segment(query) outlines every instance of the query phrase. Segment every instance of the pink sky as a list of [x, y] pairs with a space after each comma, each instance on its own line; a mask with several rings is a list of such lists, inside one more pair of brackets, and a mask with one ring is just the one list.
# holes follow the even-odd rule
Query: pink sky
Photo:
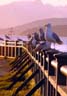
[[[47, 18], [67, 18], [67, 6], [65, 6], [65, 4], [67, 5], [67, 0], [0, 0], [0, 6], [1, 4], [0, 9], [0, 23], [1, 21], [0, 26], [0, 28], [6, 28], [14, 26], [22, 25], [33, 21], [46, 19]], [[20, 2], [20, 1], [24, 1], [25, 2]], [[59, 6], [57, 7], [53, 7], [55, 6]], [[63, 5], [65, 7], [62, 7]], [[5, 5], [8, 4], [10, 5]], [[45, 4], [44, 6], [42, 5]], [[51, 5], [49, 5], [50, 3]], [[51, 6], [52, 4], [53, 6]], [[62, 6], [60, 6], [61, 4]], [[15, 3], [12, 3], [13, 2]], [[10, 3], [12, 4], [9, 4]]]
[[[40, 0], [43, 4], [50, 4], [56, 6], [63, 6], [67, 5], [67, 0]], [[24, 2], [29, 1], [36, 1], [34, 0], [0, 0], [0, 5], [3, 5], [16, 1], [20, 2], [18, 1], [26, 1]], [[39, 0], [35, 0], [38, 1], [39, 1]]]

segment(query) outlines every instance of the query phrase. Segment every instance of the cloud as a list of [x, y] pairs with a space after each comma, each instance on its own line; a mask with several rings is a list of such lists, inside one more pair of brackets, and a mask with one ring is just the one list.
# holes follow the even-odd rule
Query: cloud
[[31, 2], [36, 0], [1, 0], [0, 1], [0, 5], [3, 5], [8, 4], [15, 1], [17, 2], [18, 1], [18, 2], [21, 1], [26, 1], [24, 2], [28, 1], [32, 1]]
[[0, 0], [0, 5], [2, 5], [10, 3], [14, 1], [17, 1], [15, 0]]
[[67, 5], [67, 0], [41, 0], [43, 4], [50, 4], [56, 6], [63, 6]]

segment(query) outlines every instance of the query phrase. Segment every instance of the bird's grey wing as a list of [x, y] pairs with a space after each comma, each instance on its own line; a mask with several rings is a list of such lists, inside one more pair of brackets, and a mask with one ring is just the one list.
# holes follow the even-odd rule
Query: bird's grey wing
[[57, 34], [53, 32], [52, 36], [53, 36], [57, 43], [61, 44], [62, 42]]
[[18, 38], [17, 41], [22, 41], [22, 39]]
[[5, 40], [2, 38], [0, 38], [0, 40]]

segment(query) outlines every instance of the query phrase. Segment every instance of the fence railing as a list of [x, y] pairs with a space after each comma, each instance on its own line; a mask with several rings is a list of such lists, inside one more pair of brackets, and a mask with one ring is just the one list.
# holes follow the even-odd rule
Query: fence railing
[[[26, 94], [26, 96], [30, 96], [39, 88], [40, 88], [41, 96], [67, 96], [67, 72], [67, 67], [63, 67], [65, 66], [63, 65], [67, 66], [67, 53], [59, 52], [58, 50], [52, 49], [45, 50], [39, 51], [35, 52], [37, 51], [32, 51], [30, 54], [29, 50], [25, 47], [24, 48], [23, 44], [19, 44], [16, 42], [12, 42], [6, 41], [2, 44], [4, 45], [0, 45], [0, 56], [14, 57], [19, 56], [24, 54], [22, 53], [25, 52], [27, 57], [28, 54], [29, 58], [25, 59], [25, 61], [29, 59], [30, 57], [31, 61], [31, 64], [23, 73], [19, 78], [18, 80], [20, 80], [24, 75], [24, 74], [30, 70], [32, 70], [32, 74], [29, 78], [25, 80], [23, 84], [17, 89], [15, 94], [12, 95], [15, 96], [16, 96], [16, 95], [29, 81], [33, 78], [35, 79], [36, 85], [32, 88], [28, 94]], [[18, 67], [17, 66], [17, 65], [13, 66], [18, 68], [19, 70], [19, 66], [20, 66], [19, 64]], [[24, 57], [20, 56], [23, 57], [20, 59], [24, 59], [26, 57], [22, 56]], [[13, 84], [14, 84], [18, 81], [16, 81]], [[9, 87], [12, 88], [10, 87], [14, 85], [12, 85]], [[21, 70], [17, 71], [19, 72]], [[62, 71], [61, 69], [62, 67]], [[65, 68], [66, 68], [65, 70], [64, 68]], [[23, 49], [23, 52], [22, 51]]]
[[9, 57], [15, 57], [21, 55], [22, 51], [22, 47], [23, 43], [16, 41], [4, 41], [0, 42], [0, 56]]
[[[33, 73], [34, 72], [37, 70], [39, 70], [39, 74], [37, 76], [36, 74], [35, 82], [36, 80], [36, 84], [35, 87], [25, 96], [30, 96], [39, 88], [41, 88], [41, 96], [67, 96], [67, 87], [66, 83], [67, 81], [66, 77], [67, 79], [67, 73], [66, 75], [62, 74], [64, 73], [60, 71], [60, 68], [65, 65], [66, 67], [67, 65], [67, 53], [59, 52], [58, 50], [52, 49], [46, 50], [35, 52], [36, 51], [32, 52], [32, 54], [24, 47], [23, 46], [23, 50], [25, 50], [32, 60], [33, 63], [34, 61], [35, 66], [34, 64], [34, 69]], [[67, 72], [67, 70], [63, 71], [66, 72]]]

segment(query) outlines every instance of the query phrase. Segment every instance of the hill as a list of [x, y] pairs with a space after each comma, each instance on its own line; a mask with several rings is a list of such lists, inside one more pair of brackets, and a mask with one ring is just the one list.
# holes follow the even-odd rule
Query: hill
[[0, 29], [0, 34], [7, 34], [20, 35], [26, 35], [30, 33], [30, 34], [34, 32], [38, 32], [40, 27], [43, 27], [45, 29], [44, 25], [47, 23], [52, 23], [53, 29], [53, 31], [57, 33], [62, 36], [67, 36], [67, 19], [65, 18], [54, 18], [52, 19], [48, 19], [35, 21], [27, 24], [21, 25], [15, 27], [3, 29]]

